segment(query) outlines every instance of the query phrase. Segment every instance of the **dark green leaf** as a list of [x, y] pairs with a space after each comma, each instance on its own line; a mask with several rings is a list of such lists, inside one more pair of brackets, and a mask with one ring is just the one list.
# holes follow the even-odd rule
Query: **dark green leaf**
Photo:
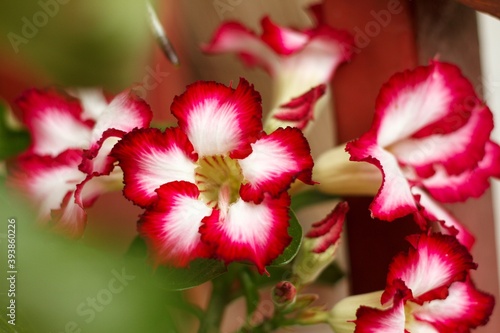
[[147, 256], [147, 247], [145, 241], [139, 236], [137, 236], [132, 242], [127, 251], [126, 256], [130, 257], [139, 258], [144, 258], [144, 260]]
[[[163, 266], [158, 267], [154, 273], [160, 282], [160, 287], [166, 290], [172, 291], [188, 289], [194, 287], [211, 280], [228, 271], [224, 263], [218, 260], [210, 259], [197, 259], [190, 263], [189, 268], [179, 268]], [[137, 258], [142, 260], [147, 261], [147, 247], [145, 241], [138, 235], [131, 244], [127, 252], [126, 256], [133, 258]], [[154, 270], [152, 266], [150, 270]]]
[[316, 281], [318, 283], [330, 285], [334, 285], [339, 281], [345, 276], [345, 274], [335, 261], [325, 269], [324, 270], [320, 275]]
[[0, 100], [0, 160], [4, 160], [17, 154], [23, 151], [28, 147], [30, 142], [30, 138], [29, 133], [25, 131], [21, 131], [13, 130], [9, 128], [6, 122], [7, 106]]
[[297, 211], [305, 207], [327, 201], [332, 200], [340, 198], [339, 197], [323, 193], [316, 190], [311, 190], [307, 191], [301, 192], [292, 197], [291, 204], [291, 208], [293, 211]]
[[272, 266], [266, 268], [270, 276], [257, 274], [256, 272], [257, 277], [254, 278], [254, 283], [260, 287], [267, 286], [271, 286], [281, 281], [287, 281], [291, 279], [292, 271], [290, 265], [284, 265], [282, 266]]
[[168, 290], [182, 290], [191, 288], [213, 279], [228, 271], [224, 263], [218, 260], [212, 259], [196, 259], [190, 263], [189, 268], [159, 267], [155, 272], [161, 279], [161, 286]]
[[288, 234], [292, 237], [292, 241], [289, 245], [280, 256], [273, 261], [270, 266], [279, 266], [284, 265], [292, 261], [297, 254], [299, 249], [302, 242], [302, 228], [297, 219], [293, 211], [290, 209], [290, 225], [288, 229]]

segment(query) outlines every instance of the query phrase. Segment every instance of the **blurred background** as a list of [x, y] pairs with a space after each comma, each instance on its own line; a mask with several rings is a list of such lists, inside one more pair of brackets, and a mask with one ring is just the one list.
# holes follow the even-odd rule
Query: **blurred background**
[[[272, 81], [262, 70], [245, 68], [233, 55], [207, 56], [200, 51], [200, 45], [208, 41], [218, 25], [225, 20], [235, 19], [260, 32], [260, 18], [268, 14], [277, 23], [301, 28], [311, 26], [312, 21], [303, 9], [315, 0], [198, 0], [184, 1], [164, 0], [153, 3], [180, 58], [181, 66], [175, 66], [168, 62], [156, 44], [148, 25], [144, 0], [117, 0], [35, 0], [19, 2], [3, 1], [0, 7], [0, 97], [16, 111], [13, 101], [27, 88], [55, 85], [61, 87], [101, 87], [110, 94], [135, 85], [151, 106], [157, 121], [173, 121], [168, 110], [173, 97], [183, 92], [186, 85], [197, 80], [214, 80], [227, 84], [245, 76], [263, 96], [264, 111], [268, 109], [272, 98]], [[0, 236], [5, 235], [7, 218], [15, 217], [19, 228], [17, 235], [19, 250], [18, 313], [22, 326], [15, 327], [18, 332], [103, 332], [173, 332], [174, 319], [165, 317], [165, 308], [178, 297], [158, 291], [136, 261], [124, 262], [120, 259], [136, 234], [136, 222], [140, 211], [118, 193], [103, 195], [89, 212], [89, 221], [85, 235], [76, 245], [32, 227], [34, 220], [25, 203], [2, 185]], [[435, 56], [457, 63], [486, 99], [499, 120], [500, 77], [498, 39], [500, 32], [498, 19], [482, 14], [477, 18], [474, 1], [465, 1], [468, 6], [452, 0], [431, 0], [413, 1], [401, 0], [402, 12], [392, 17], [390, 23], [362, 46], [351, 63], [340, 68], [332, 83], [334, 99], [331, 103], [331, 112], [323, 115], [310, 138], [314, 156], [339, 143], [354, 139], [369, 128], [372, 118], [374, 101], [380, 87], [393, 73], [425, 63]], [[370, 198], [350, 198], [351, 208], [344, 252], [350, 281], [334, 291], [322, 290], [329, 303], [347, 293], [359, 293], [383, 288], [389, 258], [404, 245], [390, 241], [412, 231], [408, 221], [390, 225], [371, 220], [367, 208]], [[498, 297], [499, 276], [496, 247], [500, 238], [500, 228], [495, 229], [493, 207], [500, 208], [499, 199], [488, 192], [483, 198], [448, 207], [478, 236], [473, 254], [480, 267], [473, 277], [480, 288]], [[372, 12], [385, 9], [392, 0], [365, 0], [359, 1], [325, 0], [323, 18], [331, 25], [358, 34], [374, 19]], [[500, 332], [500, 311], [496, 309], [489, 325], [477, 332]], [[329, 206], [302, 213], [301, 220], [309, 222], [319, 219]], [[126, 270], [123, 292], [110, 293], [110, 281], [123, 274]], [[4, 278], [1, 279], [1, 307], [5, 309]], [[6, 244], [5, 237], [0, 239], [1, 253], [6, 253]], [[92, 307], [92, 298], [100, 298], [101, 302]], [[482, 8], [494, 13], [493, 7]], [[227, 327], [233, 326], [229, 317]]]

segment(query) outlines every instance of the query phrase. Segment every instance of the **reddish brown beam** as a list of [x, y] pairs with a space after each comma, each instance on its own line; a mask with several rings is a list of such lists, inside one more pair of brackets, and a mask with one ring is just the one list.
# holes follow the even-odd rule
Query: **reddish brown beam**
[[484, 12], [497, 17], [498, 18], [500, 18], [500, 2], [497, 0], [456, 0], [478, 11]]
[[[324, 5], [324, 18], [331, 26], [347, 30], [354, 35], [356, 43], [355, 56], [351, 62], [339, 69], [333, 82], [338, 138], [338, 142], [345, 142], [356, 138], [368, 130], [371, 124], [375, 105], [375, 100], [381, 86], [392, 74], [417, 66], [418, 60], [412, 9], [409, 1], [389, 0], [363, 0], [359, 1], [339, 0], [325, 0]], [[391, 223], [374, 220], [370, 217], [368, 206], [373, 198], [347, 198], [351, 207], [347, 220], [348, 251], [350, 255], [350, 271], [351, 293], [356, 294], [384, 289], [389, 262], [395, 254], [407, 248], [405, 236], [418, 231], [411, 219], [395, 221]]]

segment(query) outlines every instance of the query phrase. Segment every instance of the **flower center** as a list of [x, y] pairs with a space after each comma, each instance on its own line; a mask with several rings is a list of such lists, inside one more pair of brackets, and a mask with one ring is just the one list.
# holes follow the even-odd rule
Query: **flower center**
[[228, 206], [236, 201], [239, 197], [239, 192], [243, 179], [241, 169], [237, 161], [225, 156], [217, 155], [204, 157], [198, 160], [198, 165], [195, 171], [195, 181], [201, 194], [201, 198], [205, 203], [213, 208], [217, 207], [222, 210], [227, 210]]
[[416, 320], [413, 314], [415, 313], [419, 306], [416, 304], [410, 301], [409, 301], [404, 305], [405, 321], [405, 328], [408, 327], [410, 327]]

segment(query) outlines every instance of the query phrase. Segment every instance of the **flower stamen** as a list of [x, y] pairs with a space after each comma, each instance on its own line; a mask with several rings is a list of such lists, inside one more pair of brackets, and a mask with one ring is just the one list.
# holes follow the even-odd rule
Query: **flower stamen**
[[232, 203], [236, 202], [239, 196], [239, 192], [243, 179], [241, 169], [237, 161], [232, 159], [227, 156], [216, 155], [214, 156], [207, 156], [202, 158], [198, 161], [198, 165], [195, 171], [195, 180], [201, 194], [201, 199], [208, 205], [213, 208], [217, 207], [221, 210], [226, 211]]

